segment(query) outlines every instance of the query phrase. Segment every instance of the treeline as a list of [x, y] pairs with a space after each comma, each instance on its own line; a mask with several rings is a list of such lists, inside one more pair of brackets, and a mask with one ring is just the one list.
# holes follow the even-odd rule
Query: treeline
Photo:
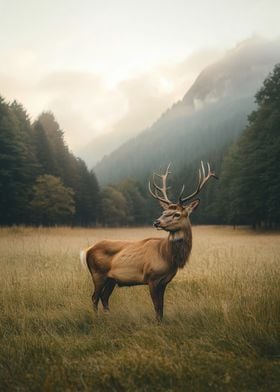
[[101, 215], [100, 220], [104, 225], [113, 226], [139, 226], [151, 223], [153, 219], [154, 209], [153, 210], [154, 205], [147, 193], [147, 188], [145, 184], [143, 185], [139, 182], [133, 179], [127, 179], [116, 185], [111, 185], [104, 187], [101, 193], [101, 206], [100, 213]]
[[256, 95], [257, 110], [253, 111], [248, 119], [248, 125], [239, 139], [230, 149], [223, 162], [217, 207], [220, 215], [226, 223], [237, 224], [249, 224], [255, 227], [265, 227], [272, 228], [280, 225], [280, 200], [279, 196], [280, 190], [280, 63], [274, 67], [274, 70], [264, 82], [263, 86]]
[[16, 102], [9, 104], [0, 96], [0, 225], [23, 224], [42, 224], [46, 225], [59, 224], [69, 224], [84, 225], [95, 224], [98, 218], [98, 211], [100, 200], [100, 193], [98, 184], [94, 173], [88, 170], [84, 162], [72, 154], [65, 143], [62, 132], [52, 113], [48, 112], [42, 113], [36, 121], [32, 123], [27, 113], [22, 105]]
[[[100, 189], [94, 173], [88, 170], [84, 162], [70, 152], [64, 140], [62, 132], [52, 113], [46, 112], [41, 114], [33, 124], [23, 106], [15, 102], [10, 104], [0, 97], [0, 225], [23, 224], [41, 224], [46, 225], [61, 224], [84, 225], [133, 226], [149, 224], [160, 214], [160, 208], [148, 193], [148, 172], [137, 178], [126, 179], [116, 184], [108, 185]], [[191, 151], [197, 158], [177, 161], [171, 171], [169, 196], [175, 203], [180, 189], [184, 183], [188, 192], [192, 192], [197, 182], [197, 171], [201, 160], [211, 162], [212, 167], [221, 179], [217, 182], [212, 180], [201, 195], [202, 203], [191, 219], [194, 223], [207, 224], [224, 224], [275, 227], [280, 225], [280, 203], [279, 198], [280, 182], [280, 64], [274, 70], [264, 82], [263, 86], [256, 95], [256, 109], [250, 114], [247, 126], [239, 138], [233, 142], [229, 137], [219, 140], [207, 137], [207, 129], [199, 135], [201, 150]], [[158, 165], [156, 160], [150, 168], [149, 175]], [[231, 130], [223, 129], [224, 133]], [[188, 132], [184, 137], [190, 137]], [[187, 156], [181, 151], [180, 155]], [[168, 163], [167, 156], [164, 163]]]
[[24, 107], [15, 101], [9, 104], [0, 96], [0, 225], [24, 224], [57, 225], [66, 224], [86, 226], [106, 225], [110, 226], [133, 225], [143, 225], [150, 221], [150, 200], [148, 200], [145, 188], [135, 180], [126, 180], [115, 186], [109, 186], [101, 190], [93, 170], [89, 171], [83, 160], [76, 157], [69, 150], [65, 142], [62, 130], [51, 112], [44, 112], [32, 123]]
[[[157, 170], [172, 161], [172, 170], [176, 173], [181, 172], [182, 167], [186, 168], [193, 163], [199, 164], [200, 159], [209, 159], [220, 153], [221, 149], [225, 150], [229, 145], [239, 137], [246, 126], [248, 114], [255, 109], [254, 96], [265, 78], [279, 60], [280, 46], [280, 40], [270, 42], [257, 39], [251, 39], [243, 42], [235, 48], [226, 53], [220, 60], [203, 69], [181, 100], [176, 102], [157, 119], [152, 125], [111, 152], [107, 153], [94, 169], [101, 185], [118, 182], [128, 177], [135, 178], [144, 182], [152, 170]], [[93, 162], [88, 153], [84, 155], [86, 162]], [[212, 165], [216, 164], [216, 159]]]
[[[221, 136], [214, 138], [200, 132], [200, 149], [189, 152], [197, 157], [190, 162], [188, 154], [182, 154], [177, 150], [177, 155], [185, 155], [185, 161], [175, 161], [169, 181], [170, 188], [169, 193], [171, 199], [176, 202], [182, 183], [189, 194], [193, 191], [197, 183], [197, 177], [200, 160], [209, 161], [213, 169], [219, 176], [219, 181], [210, 182], [200, 196], [202, 200], [199, 208], [192, 217], [193, 223], [206, 224], [250, 225], [254, 227], [280, 227], [280, 200], [279, 196], [280, 188], [280, 64], [277, 64], [273, 71], [265, 80], [262, 87], [255, 97], [256, 109], [248, 116], [248, 124], [239, 137], [233, 140], [224, 136], [221, 141]], [[153, 218], [157, 217], [159, 210], [156, 202], [152, 201], [147, 191], [148, 174], [146, 173], [135, 188], [139, 190], [141, 195], [140, 211], [145, 211], [141, 216], [141, 223], [150, 223]], [[121, 212], [121, 196], [123, 192], [122, 185], [128, 181], [124, 181], [117, 185], [105, 188], [107, 193], [113, 189], [111, 196], [117, 200], [114, 204], [120, 206], [117, 210]], [[133, 224], [140, 222], [139, 217], [133, 221], [118, 216], [118, 224]], [[223, 133], [232, 132], [228, 127], [223, 128]], [[131, 212], [131, 216], [136, 217], [136, 212], [137, 208]], [[157, 165], [156, 161], [150, 170], [150, 174]], [[170, 139], [170, 148], [176, 143]], [[239, 124], [234, 124], [232, 128], [236, 129]], [[184, 140], [182, 135], [182, 147], [184, 149]], [[189, 131], [185, 138], [190, 136]], [[151, 159], [151, 154], [146, 159]]]

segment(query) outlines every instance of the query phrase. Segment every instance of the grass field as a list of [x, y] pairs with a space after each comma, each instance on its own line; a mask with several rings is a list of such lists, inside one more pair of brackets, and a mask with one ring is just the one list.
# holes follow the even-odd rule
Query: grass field
[[80, 266], [78, 250], [103, 238], [136, 239], [165, 234], [151, 229], [77, 229], [65, 228], [43, 229], [21, 228], [0, 229], [0, 263], [1, 267], [0, 284], [0, 391], [212, 391], [280, 391], [279, 303], [280, 297], [279, 273], [280, 269], [280, 235], [256, 233], [239, 229], [208, 227], [193, 227], [194, 246], [190, 262], [176, 277], [166, 290], [164, 322], [160, 325], [154, 321], [154, 314], [147, 287], [117, 288], [112, 295], [110, 315], [100, 311], [98, 317], [92, 312], [91, 301], [92, 284], [89, 273]]

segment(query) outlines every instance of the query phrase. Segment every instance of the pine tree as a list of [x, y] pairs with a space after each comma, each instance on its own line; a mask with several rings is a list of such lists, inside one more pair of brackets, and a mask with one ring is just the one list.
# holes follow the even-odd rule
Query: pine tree
[[280, 203], [278, 195], [280, 190], [280, 162], [279, 158], [280, 144], [280, 63], [264, 82], [263, 86], [256, 95], [257, 110], [251, 113], [249, 117], [249, 123], [243, 134], [235, 145], [231, 147], [228, 155], [224, 162], [220, 187], [221, 193], [221, 212], [226, 218], [227, 222], [236, 223], [250, 224], [255, 227], [260, 226], [270, 227], [280, 224]]
[[[94, 173], [89, 171], [83, 161], [75, 157], [69, 150], [64, 140], [62, 132], [52, 113], [44, 113], [31, 125], [29, 117], [23, 106], [15, 101], [11, 104], [6, 103], [4, 99], [0, 96], [0, 224], [5, 225], [38, 222], [49, 224], [68, 222], [70, 215], [72, 222], [82, 225], [96, 224], [99, 206], [99, 187]], [[71, 207], [67, 214], [63, 212], [62, 204], [53, 205], [54, 210], [58, 207], [59, 212], [50, 212], [50, 219], [45, 211], [50, 211], [47, 201], [48, 196], [50, 203], [54, 201], [51, 194], [46, 191], [46, 185], [51, 186], [64, 192], [67, 201], [70, 192], [75, 206], [70, 203]], [[45, 185], [44, 204], [38, 202], [39, 191]], [[33, 220], [30, 219], [33, 212]], [[72, 216], [76, 212], [75, 217]]]
[[99, 188], [94, 172], [88, 170], [85, 164], [81, 159], [77, 159], [76, 163], [77, 165], [77, 181], [74, 186], [75, 194], [76, 213], [75, 218], [75, 223], [81, 225], [95, 225], [98, 219], [99, 207], [100, 207], [99, 194]]
[[96, 224], [98, 216], [99, 198], [99, 187], [94, 173], [89, 171], [84, 163], [81, 159], [77, 159], [69, 150], [64, 140], [63, 132], [60, 128], [54, 116], [51, 112], [43, 112], [34, 124], [34, 131], [36, 136], [37, 156], [42, 168], [41, 174], [49, 174], [61, 178], [64, 185], [74, 190], [75, 212], [74, 223], [80, 225], [92, 225]]
[[29, 212], [27, 207], [31, 196], [31, 188], [36, 176], [37, 166], [30, 122], [28, 115], [22, 106], [15, 102], [9, 105], [0, 97], [0, 194], [0, 220], [1, 224], [23, 223], [28, 223], [29, 219]]

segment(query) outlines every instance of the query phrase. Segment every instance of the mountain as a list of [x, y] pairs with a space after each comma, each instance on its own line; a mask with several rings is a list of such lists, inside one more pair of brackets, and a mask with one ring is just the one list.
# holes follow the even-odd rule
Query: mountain
[[[112, 88], [111, 92], [112, 96], [112, 104], [116, 94], [119, 98], [119, 119], [116, 120], [98, 135], [90, 140], [77, 151], [78, 155], [86, 161], [87, 165], [91, 168], [99, 162], [104, 156], [109, 154], [131, 138], [135, 136], [148, 127], [171, 105], [183, 96], [201, 70], [221, 56], [224, 51], [211, 49], [205, 50], [195, 52], [188, 56], [182, 61], [167, 65], [162, 64], [154, 67], [151, 69], [136, 73], [132, 76], [118, 82], [116, 86]], [[112, 116], [109, 109], [108, 116]], [[112, 107], [113, 112], [117, 109]]]
[[88, 167], [92, 167], [99, 161], [107, 154], [113, 151], [120, 146], [127, 140], [131, 137], [131, 130], [124, 129], [126, 130], [118, 132], [112, 131], [101, 135], [94, 138], [92, 142], [90, 142], [88, 146], [82, 148], [77, 154], [82, 157], [87, 163]]
[[171, 160], [177, 172], [184, 176], [184, 170], [195, 166], [200, 159], [205, 159], [220, 162], [224, 152], [233, 140], [239, 136], [247, 122], [247, 117], [254, 107], [254, 95], [261, 86], [264, 79], [280, 59], [280, 40], [271, 41], [259, 38], [253, 38], [242, 42], [227, 53], [223, 59], [204, 69], [184, 97], [163, 114], [150, 128], [143, 131], [136, 137], [125, 143], [109, 155], [104, 157], [101, 162], [96, 165], [95, 171], [101, 184], [118, 182], [126, 177], [132, 177], [142, 181], [146, 180], [151, 171], [165, 165]]

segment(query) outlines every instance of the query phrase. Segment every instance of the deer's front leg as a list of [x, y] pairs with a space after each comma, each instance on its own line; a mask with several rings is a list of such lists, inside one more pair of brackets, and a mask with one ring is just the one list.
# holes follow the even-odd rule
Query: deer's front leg
[[157, 281], [154, 281], [149, 283], [150, 294], [153, 302], [154, 307], [156, 314], [156, 318], [158, 322], [162, 321], [163, 315], [164, 295], [166, 284], [161, 283]]

